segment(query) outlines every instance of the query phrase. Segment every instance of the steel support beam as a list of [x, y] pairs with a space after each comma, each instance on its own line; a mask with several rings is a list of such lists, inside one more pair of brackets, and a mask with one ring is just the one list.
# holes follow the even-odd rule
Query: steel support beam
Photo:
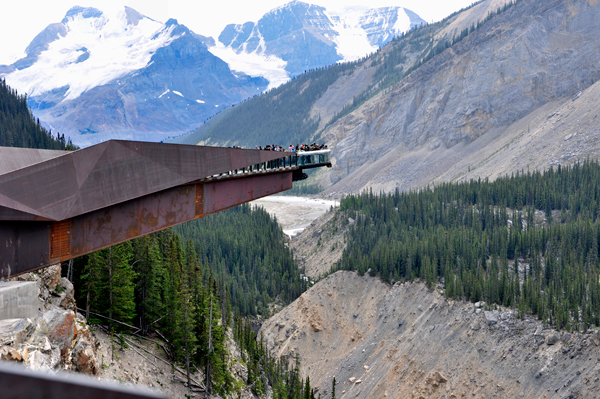
[[217, 180], [178, 186], [57, 222], [0, 222], [0, 277], [12, 277], [77, 257], [185, 222], [189, 221], [292, 188], [292, 171], [281, 171], [268, 174], [247, 175], [224, 180]]

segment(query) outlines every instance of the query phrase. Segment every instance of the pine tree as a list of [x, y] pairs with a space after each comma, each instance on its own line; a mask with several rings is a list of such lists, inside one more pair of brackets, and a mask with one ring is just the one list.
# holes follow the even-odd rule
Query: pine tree
[[335, 375], [332, 380], [332, 392], [331, 399], [336, 399], [336, 380]]
[[165, 310], [163, 294], [166, 277], [161, 254], [158, 245], [157, 240], [150, 236], [145, 236], [133, 241], [134, 253], [134, 260], [133, 266], [137, 276], [136, 287], [136, 295], [137, 311], [140, 321], [140, 328], [143, 335], [146, 335], [153, 324], [159, 321], [165, 314]]
[[99, 299], [102, 295], [102, 285], [103, 287], [101, 268], [101, 263], [99, 253], [95, 251], [95, 253], [90, 254], [86, 263], [82, 277], [84, 283], [83, 288], [86, 299], [86, 319], [90, 319], [90, 310], [92, 306], [97, 311], [101, 311], [97, 306]]
[[116, 319], [130, 324], [135, 315], [135, 301], [134, 292], [135, 288], [134, 279], [136, 276], [131, 266], [132, 248], [130, 241], [110, 247], [104, 251], [104, 256], [103, 263], [107, 277], [108, 303], [107, 313], [110, 319]]
[[[179, 272], [180, 280], [178, 285], [177, 300], [177, 306], [175, 314], [175, 326], [173, 343], [176, 350], [176, 357], [185, 362], [187, 375], [188, 384], [191, 388], [190, 371], [190, 359], [194, 356], [196, 349], [196, 338], [193, 332], [193, 326], [196, 311], [193, 299], [196, 268], [196, 263], [192, 260], [181, 263], [181, 269]], [[193, 258], [193, 254], [189, 255]]]

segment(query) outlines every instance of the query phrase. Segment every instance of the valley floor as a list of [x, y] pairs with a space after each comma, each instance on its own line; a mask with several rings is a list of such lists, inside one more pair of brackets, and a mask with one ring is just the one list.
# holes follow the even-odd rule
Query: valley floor
[[289, 236], [293, 236], [301, 232], [307, 227], [316, 219], [332, 207], [338, 207], [340, 202], [328, 199], [293, 196], [274, 195], [251, 202], [254, 204], [261, 206], [269, 213], [277, 219], [285, 233]]

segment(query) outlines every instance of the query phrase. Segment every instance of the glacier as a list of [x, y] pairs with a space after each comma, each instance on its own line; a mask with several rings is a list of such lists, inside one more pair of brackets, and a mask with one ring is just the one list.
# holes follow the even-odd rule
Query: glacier
[[[296, 76], [308, 70], [341, 62], [355, 61], [378, 50], [394, 38], [413, 28], [426, 22], [413, 12], [399, 6], [374, 8], [363, 6], [343, 6], [329, 10], [323, 7], [298, 1], [294, 1], [283, 6], [278, 7], [265, 14], [258, 22], [249, 21], [243, 24], [230, 24], [223, 29], [214, 47], [208, 49], [231, 65], [233, 69], [255, 76], [260, 75], [271, 81], [276, 70], [282, 78], [284, 69], [289, 76]], [[283, 61], [279, 65], [262, 63], [269, 58]], [[248, 62], [251, 58], [261, 63]], [[270, 83], [269, 88], [277, 85]]]
[[[37, 61], [29, 68], [18, 70], [5, 76], [6, 82], [31, 96], [38, 96], [64, 87], [68, 87], [63, 100], [73, 100], [91, 88], [104, 85], [147, 66], [156, 50], [167, 45], [179, 36], [171, 36], [175, 25], [165, 28], [163, 24], [147, 18], [141, 18], [134, 24], [129, 22], [127, 9], [111, 10], [112, 14], [102, 13], [95, 17], [87, 17], [82, 13], [67, 16], [63, 21], [67, 34], [50, 43], [47, 50], [39, 55]], [[89, 56], [83, 62], [78, 60], [85, 51]]]

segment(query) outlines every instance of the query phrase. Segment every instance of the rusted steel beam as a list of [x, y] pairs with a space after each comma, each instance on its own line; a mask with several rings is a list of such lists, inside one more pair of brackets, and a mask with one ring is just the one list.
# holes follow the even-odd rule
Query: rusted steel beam
[[244, 175], [225, 180], [218, 180], [182, 185], [110, 206], [58, 222], [0, 222], [0, 277], [14, 276], [39, 269], [55, 263], [84, 255], [135, 238], [245, 203], [292, 188], [292, 171], [280, 171], [267, 174]]
[[[14, 170], [0, 169], [0, 220], [61, 221], [116, 204], [215, 175], [284, 157], [287, 153], [254, 150], [111, 140], [91, 147], [45, 159], [57, 153], [32, 155], [24, 162], [25, 166]], [[0, 158], [18, 159], [14, 154], [17, 149], [0, 146]], [[9, 167], [24, 165], [11, 162], [4, 162]]]
[[0, 147], [0, 278], [10, 277], [35, 270], [188, 221], [266, 196], [291, 189], [293, 181], [305, 178], [302, 169], [330, 165], [328, 151], [293, 154], [281, 152], [112, 140], [74, 152], [31, 150]]

